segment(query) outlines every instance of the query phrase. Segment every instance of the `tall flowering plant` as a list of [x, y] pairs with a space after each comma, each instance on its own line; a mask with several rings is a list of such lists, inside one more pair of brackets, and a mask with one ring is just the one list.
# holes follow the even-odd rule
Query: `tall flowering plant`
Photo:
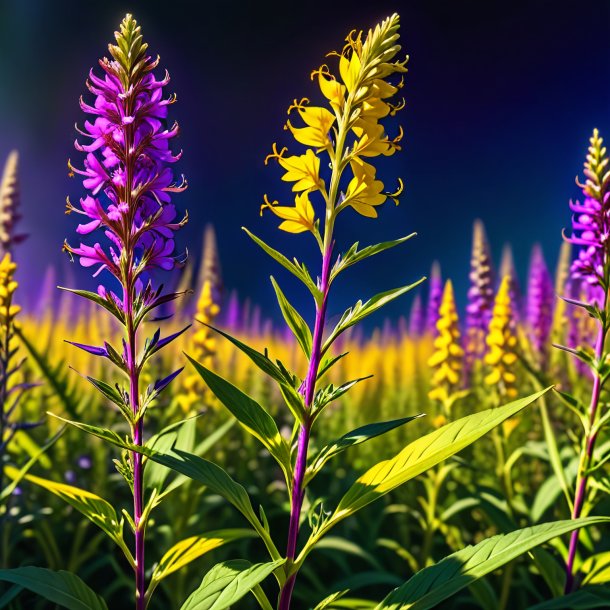
[[[86, 85], [93, 101], [80, 100], [81, 109], [89, 116], [75, 143], [77, 151], [84, 154], [84, 164], [80, 167], [69, 162], [70, 174], [81, 176], [87, 193], [78, 204], [67, 202], [67, 211], [84, 218], [75, 231], [83, 239], [78, 246], [65, 242], [64, 249], [84, 267], [92, 269], [101, 282], [96, 292], [77, 289], [65, 289], [98, 305], [115, 318], [124, 330], [122, 345], [116, 346], [105, 340], [102, 346], [71, 342], [74, 346], [96, 357], [109, 361], [125, 381], [114, 386], [90, 376], [85, 377], [108, 401], [116, 406], [129, 425], [128, 447], [115, 465], [133, 493], [133, 511], [119, 516], [111, 503], [92, 493], [72, 486], [27, 475], [28, 480], [49, 490], [64, 499], [102, 529], [121, 549], [134, 572], [136, 610], [144, 610], [161, 579], [203, 553], [196, 549], [193, 555], [193, 541], [171, 549], [153, 571], [150, 583], [146, 582], [145, 532], [152, 511], [169, 491], [162, 488], [163, 479], [158, 472], [146, 483], [143, 455], [136, 450], [144, 444], [144, 421], [147, 410], [182, 369], [142, 387], [142, 372], [150, 358], [179, 336], [183, 330], [162, 338], [160, 330], [143, 340], [140, 328], [160, 306], [178, 297], [178, 293], [166, 291], [152, 279], [155, 270], [171, 271], [179, 260], [175, 255], [174, 234], [186, 223], [186, 217], [179, 221], [171, 196], [186, 189], [184, 178], [177, 184], [172, 167], [181, 155], [173, 153], [170, 145], [178, 133], [178, 124], [167, 125], [168, 110], [176, 97], [163, 95], [169, 80], [167, 72], [159, 79], [155, 74], [159, 61], [148, 55], [140, 27], [131, 15], [126, 15], [115, 35], [116, 43], [109, 45], [110, 58], [100, 59], [101, 74], [91, 71]], [[12, 571], [5, 579], [33, 579], [39, 584], [31, 587], [58, 604], [65, 600], [64, 591], [69, 591], [89, 608], [105, 608], [105, 602], [85, 586], [76, 576], [63, 572], [54, 573], [36, 568]], [[122, 438], [116, 433], [90, 424], [68, 422], [90, 433], [112, 441]], [[133, 553], [124, 537], [124, 521], [129, 524], [134, 538]], [[163, 431], [150, 439], [152, 444], [167, 432]], [[179, 444], [179, 435], [171, 438]], [[188, 548], [192, 555], [183, 556]]]
[[[596, 321], [597, 331], [593, 352], [580, 345], [573, 347], [556, 346], [572, 353], [581, 364], [590, 368], [594, 377], [588, 408], [569, 395], [563, 395], [568, 405], [577, 412], [583, 427], [583, 432], [578, 472], [571, 507], [573, 520], [589, 513], [599, 499], [599, 491], [608, 488], [600, 481], [595, 486], [590, 483], [603, 476], [601, 468], [609, 457], [596, 451], [599, 437], [604, 436], [610, 416], [606, 397], [601, 393], [609, 375], [609, 356], [606, 345], [608, 332], [610, 327], [608, 293], [610, 289], [610, 180], [609, 158], [603, 141], [596, 128], [592, 134], [584, 167], [585, 183], [580, 184], [584, 198], [582, 202], [569, 202], [572, 213], [572, 234], [565, 239], [577, 248], [577, 255], [571, 266], [571, 281], [583, 283], [588, 289], [582, 292], [587, 295], [586, 301], [565, 297], [568, 303], [583, 310]], [[565, 592], [570, 593], [577, 585], [575, 568], [578, 546], [578, 529], [571, 536], [566, 565]]]
[[[397, 203], [402, 184], [393, 192], [387, 191], [372, 162], [399, 151], [401, 132], [390, 138], [384, 125], [386, 118], [398, 112], [405, 104], [391, 100], [399, 91], [407, 63], [398, 59], [399, 16], [392, 15], [366, 33], [351, 31], [341, 52], [330, 54], [338, 59], [338, 73], [325, 64], [311, 74], [317, 85], [319, 106], [305, 98], [293, 103], [286, 129], [303, 149], [295, 153], [274, 143], [267, 161], [275, 160], [284, 172], [282, 179], [292, 185], [293, 201], [284, 204], [265, 196], [261, 211], [269, 211], [279, 218], [281, 231], [308, 236], [320, 255], [317, 279], [298, 258], [286, 256], [246, 229], [253, 241], [301, 282], [312, 298], [312, 315], [296, 310], [273, 277], [272, 284], [285, 321], [308, 361], [304, 370], [291, 372], [283, 362], [255, 349], [223, 331], [217, 331], [245, 353], [259, 369], [277, 384], [287, 406], [276, 422], [269, 409], [193, 358], [192, 364], [215, 395], [248, 433], [255, 437], [274, 458], [284, 478], [289, 508], [287, 532], [272, 532], [262, 506], [257, 516], [247, 491], [220, 467], [184, 451], [139, 449], [155, 461], [199, 481], [238, 509], [266, 545], [270, 561], [253, 565], [244, 559], [224, 562], [213, 567], [187, 601], [184, 608], [204, 607], [211, 595], [220, 595], [218, 608], [226, 608], [251, 590], [263, 609], [273, 606], [259, 584], [272, 573], [278, 583], [277, 610], [289, 610], [297, 577], [312, 550], [340, 522], [401, 485], [453, 455], [535, 400], [539, 394], [447, 424], [411, 443], [391, 459], [379, 462], [358, 478], [330, 511], [311, 491], [310, 484], [328, 462], [343, 451], [410, 422], [420, 414], [410, 414], [398, 420], [369, 423], [324, 446], [317, 441], [316, 427], [324, 410], [367, 377], [346, 380], [337, 385], [325, 381], [325, 375], [347, 354], [337, 353], [338, 337], [368, 316], [418, 285], [422, 280], [377, 294], [348, 308], [333, 326], [328, 321], [332, 290], [342, 273], [353, 265], [405, 242], [413, 235], [361, 248], [357, 241], [343, 253], [336, 253], [335, 239], [340, 229], [345, 231], [349, 209], [369, 218], [376, 218], [387, 199]], [[413, 585], [410, 580], [378, 605], [379, 610], [396, 607], [408, 598]], [[440, 589], [440, 602], [457, 590], [453, 582]], [[335, 593], [317, 605], [322, 609], [348, 593]], [[293, 420], [292, 434], [282, 434], [286, 416]], [[427, 568], [414, 577], [429, 579]], [[340, 601], [348, 606], [359, 602], [347, 599]], [[522, 545], [513, 557], [532, 546]], [[436, 585], [444, 579], [433, 576]]]

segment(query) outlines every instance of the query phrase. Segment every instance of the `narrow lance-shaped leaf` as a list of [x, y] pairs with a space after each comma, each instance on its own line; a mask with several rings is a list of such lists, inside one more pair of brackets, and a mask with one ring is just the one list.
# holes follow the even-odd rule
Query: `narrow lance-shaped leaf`
[[[77, 510], [106, 533], [122, 550], [132, 566], [135, 562], [123, 539], [123, 524], [112, 505], [102, 498], [88, 491], [69, 485], [52, 481], [31, 475], [24, 475], [26, 480], [47, 490], [59, 497]], [[6, 473], [10, 476], [15, 476], [19, 472], [9, 466]]]
[[404, 237], [394, 240], [383, 242], [365, 247], [358, 251], [359, 242], [357, 242], [340, 258], [331, 271], [330, 279], [331, 283], [341, 271], [365, 259], [401, 244], [418, 235], [414, 232]]
[[420, 280], [410, 285], [393, 289], [377, 294], [364, 303], [359, 301], [345, 312], [325, 343], [321, 353], [325, 353], [332, 344], [338, 337], [342, 333], [346, 330], [385, 305], [413, 289], [422, 283], [427, 278], [423, 277]]
[[13, 583], [31, 591], [43, 597], [52, 602], [70, 610], [107, 610], [107, 606], [103, 599], [89, 588], [78, 576], [66, 571], [53, 571], [48, 569], [28, 566], [9, 570], [0, 570], [0, 581]]
[[252, 530], [246, 529], [227, 529], [209, 532], [205, 534], [184, 539], [172, 546], [163, 556], [153, 572], [146, 596], [148, 600], [161, 580], [209, 552], [218, 548], [231, 541], [248, 537], [256, 537], [256, 533]]
[[242, 228], [254, 242], [258, 245], [270, 256], [304, 283], [310, 291], [316, 302], [321, 303], [322, 297], [321, 292], [312, 279], [310, 275], [304, 267], [295, 260], [295, 262], [291, 261], [281, 253], [274, 249], [244, 227]]
[[88, 433], [103, 439], [123, 449], [137, 452], [162, 465], [203, 484], [212, 492], [222, 496], [240, 511], [255, 529], [265, 544], [272, 558], [277, 559], [280, 555], [268, 532], [261, 524], [253, 510], [250, 499], [245, 489], [231, 478], [221, 467], [196, 455], [176, 449], [164, 453], [152, 450], [149, 446], [135, 445], [112, 431], [87, 424], [67, 420], [55, 415], [55, 417]]
[[542, 524], [522, 529], [506, 534], [500, 534], [484, 540], [476, 545], [467, 547], [446, 557], [438, 563], [420, 571], [404, 584], [393, 591], [374, 610], [425, 610], [436, 607], [443, 601], [480, 578], [501, 567], [526, 552], [551, 539], [568, 533], [581, 527], [610, 522], [610, 517], [592, 517], [578, 520], [566, 520]]
[[458, 452], [478, 439], [495, 427], [533, 402], [551, 388], [546, 389], [498, 408], [494, 408], [467, 416], [444, 426], [412, 442], [393, 458], [379, 463], [358, 478], [343, 497], [334, 513], [311, 537], [301, 555], [301, 561], [320, 537], [337, 523], [380, 497]]
[[285, 558], [272, 562], [252, 565], [244, 560], [238, 560], [228, 561], [218, 564], [207, 573], [198, 589], [193, 592], [182, 606], [180, 610], [224, 610], [232, 606], [285, 562]]
[[311, 480], [321, 469], [328, 460], [349, 448], [367, 441], [371, 439], [384, 434], [409, 422], [422, 416], [423, 414], [417, 415], [384, 422], [378, 422], [365, 425], [354, 430], [344, 435], [337, 440], [323, 447], [314, 458], [307, 469], [305, 477], [306, 482]]
[[305, 321], [287, 299], [274, 278], [270, 277], [284, 319], [296, 338], [300, 346], [307, 357], [310, 357], [312, 348], [312, 336], [309, 327]]
[[289, 449], [281, 436], [274, 420], [259, 404], [232, 384], [203, 366], [187, 355], [196, 370], [214, 394], [236, 418], [245, 429], [262, 443], [276, 460], [286, 475], [287, 481], [291, 481], [291, 462]]

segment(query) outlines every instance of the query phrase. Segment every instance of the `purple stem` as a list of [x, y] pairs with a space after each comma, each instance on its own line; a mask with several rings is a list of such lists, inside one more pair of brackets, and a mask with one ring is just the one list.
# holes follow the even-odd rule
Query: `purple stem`
[[[578, 519], [581, 514], [585, 498], [588, 478], [587, 471], [591, 465], [597, 434], [593, 429], [599, 402], [601, 387], [601, 375], [597, 372], [594, 378], [589, 413], [589, 431], [586, 436], [584, 452], [581, 457], [573, 509], [572, 514], [572, 519]], [[571, 533], [568, 557], [566, 565], [566, 574], [565, 593], [567, 594], [573, 591], [575, 583], [573, 570], [579, 535], [579, 528]], [[602, 357], [604, 348], [606, 333], [605, 325], [600, 323], [596, 344], [595, 353], [598, 363]], [[604, 300], [604, 312], [607, 308], [608, 293], [606, 290]]]
[[[329, 288], [330, 264], [333, 246], [332, 243], [325, 251], [323, 255], [320, 289], [322, 293], [322, 303], [316, 306], [316, 314], [312, 344], [312, 350], [307, 375], [302, 390], [304, 394], [306, 412], [310, 409], [313, 403], [318, 370], [321, 358], [322, 338], [325, 321]], [[304, 492], [303, 482], [306, 469], [307, 455], [311, 429], [311, 424], [307, 418], [305, 422], [300, 428], [292, 491], [292, 497], [286, 556], [289, 564], [293, 561], [296, 555], [296, 550]], [[288, 577], [281, 591], [279, 601], [278, 610], [289, 610], [296, 577], [296, 572]]]
[[[144, 526], [141, 522], [143, 507], [143, 478], [142, 455], [136, 452], [130, 452], [133, 465], [133, 486], [135, 537], [135, 578], [136, 582], [135, 601], [136, 610], [144, 610], [146, 605], [145, 593], [144, 538]], [[124, 290], [124, 301], [126, 316], [128, 351], [128, 367], [130, 384], [129, 393], [130, 404], [135, 417], [139, 409], [139, 374], [136, 357], [136, 334], [133, 322], [133, 286], [126, 286]], [[143, 422], [142, 417], [138, 417], [133, 428], [133, 441], [135, 445], [141, 445], [143, 438]], [[131, 280], [126, 283], [131, 285]]]

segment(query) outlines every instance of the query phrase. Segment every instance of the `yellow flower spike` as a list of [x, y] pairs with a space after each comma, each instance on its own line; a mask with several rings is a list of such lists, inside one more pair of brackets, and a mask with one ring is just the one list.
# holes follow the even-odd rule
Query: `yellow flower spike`
[[315, 213], [307, 192], [296, 194], [294, 207], [284, 206], [280, 206], [277, 201], [269, 202], [266, 195], [264, 198], [265, 202], [261, 207], [261, 214], [264, 209], [268, 208], [280, 218], [284, 220], [279, 226], [280, 229], [290, 233], [301, 233], [307, 231], [314, 232], [315, 226]]
[[432, 388], [429, 393], [429, 398], [445, 404], [459, 387], [461, 373], [463, 365], [463, 351], [460, 345], [460, 339], [459, 322], [452, 283], [449, 279], [445, 284], [439, 312], [439, 318], [436, 325], [438, 334], [434, 341], [434, 351], [428, 360], [428, 366], [434, 369], [431, 380]]
[[517, 377], [513, 369], [517, 361], [517, 355], [515, 351], [517, 340], [515, 333], [513, 308], [510, 292], [511, 280], [509, 275], [505, 275], [496, 296], [492, 316], [486, 341], [488, 349], [483, 360], [491, 370], [484, 379], [486, 385], [497, 386], [501, 394], [509, 398], [514, 398], [517, 394], [516, 384]]

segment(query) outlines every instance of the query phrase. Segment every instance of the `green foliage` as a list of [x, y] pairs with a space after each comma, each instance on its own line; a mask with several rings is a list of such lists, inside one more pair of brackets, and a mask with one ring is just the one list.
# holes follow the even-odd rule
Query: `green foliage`
[[34, 592], [52, 602], [70, 610], [108, 610], [106, 604], [102, 598], [96, 594], [76, 575], [66, 571], [53, 571], [48, 569], [35, 567], [23, 567], [10, 570], [0, 570], [0, 581], [10, 582]]
[[[253, 565], [244, 560], [234, 560], [221, 563], [214, 567], [207, 573], [198, 589], [192, 593], [180, 610], [223, 610], [230, 607], [269, 576], [273, 571], [282, 566], [285, 560], [281, 559], [273, 562]], [[259, 590], [257, 596], [263, 593]]]
[[518, 400], [504, 406], [473, 414], [451, 423], [412, 442], [395, 457], [374, 466], [357, 480], [343, 497], [334, 513], [313, 536], [309, 544], [313, 543], [338, 522], [397, 487], [465, 448], [504, 421], [526, 407], [550, 389], [549, 388]]
[[188, 356], [187, 357], [211, 390], [247, 431], [259, 440], [276, 460], [282, 469], [289, 485], [292, 477], [292, 471], [290, 455], [290, 451], [281, 435], [273, 418], [255, 401], [229, 382], [204, 367]]
[[59, 497], [72, 506], [101, 529], [120, 547], [130, 564], [134, 566], [134, 560], [123, 539], [123, 519], [119, 519], [117, 514], [112, 505], [102, 498], [88, 491], [64, 484], [25, 474], [25, 479], [34, 484], [44, 488]]
[[537, 546], [553, 538], [570, 532], [581, 527], [610, 521], [608, 517], [593, 517], [586, 519], [560, 521], [533, 526], [505, 534], [500, 534], [487, 539], [474, 546], [468, 547], [446, 557], [438, 563], [422, 570], [405, 583], [391, 593], [377, 606], [375, 610], [425, 610], [436, 607], [444, 600], [483, 576], [490, 573]]
[[275, 279], [270, 277], [275, 292], [278, 303], [285, 321], [288, 326], [293, 333], [303, 351], [306, 357], [310, 357], [312, 352], [312, 337], [311, 332], [306, 322], [294, 307], [290, 303], [280, 288]]

